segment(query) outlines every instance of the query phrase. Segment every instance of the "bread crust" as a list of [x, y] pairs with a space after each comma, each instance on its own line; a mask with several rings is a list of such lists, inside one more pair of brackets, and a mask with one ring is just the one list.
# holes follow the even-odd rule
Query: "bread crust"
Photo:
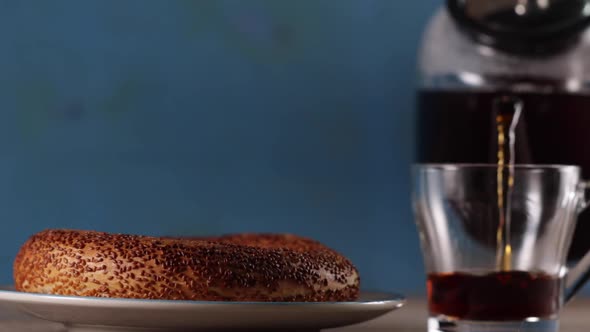
[[181, 300], [237, 301], [348, 301], [358, 298], [360, 280], [357, 270], [348, 259], [316, 241], [288, 234], [244, 234], [224, 236], [215, 238], [163, 238], [74, 230], [46, 230], [32, 236], [21, 248], [14, 261], [14, 274], [15, 286], [18, 291], [62, 295], [123, 298]]

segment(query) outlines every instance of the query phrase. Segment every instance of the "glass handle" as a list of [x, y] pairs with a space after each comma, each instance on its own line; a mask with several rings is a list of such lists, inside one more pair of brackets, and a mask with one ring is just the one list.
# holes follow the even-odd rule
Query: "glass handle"
[[[573, 298], [573, 297], [585, 284], [590, 278], [590, 251], [584, 255], [584, 257], [572, 268], [567, 272], [565, 288], [566, 286], [565, 298], [566, 302]], [[578, 185], [577, 201], [577, 214], [581, 213], [584, 210], [590, 205], [590, 182], [583, 182]]]

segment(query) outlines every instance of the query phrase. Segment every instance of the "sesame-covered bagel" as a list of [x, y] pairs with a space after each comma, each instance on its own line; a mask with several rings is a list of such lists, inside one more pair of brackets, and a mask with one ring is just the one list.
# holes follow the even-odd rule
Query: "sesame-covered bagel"
[[90, 231], [64, 230], [46, 230], [32, 236], [21, 248], [14, 262], [14, 277], [16, 290], [27, 292], [64, 295], [125, 298], [187, 300], [266, 301], [344, 301], [356, 299], [359, 291], [359, 277], [355, 268], [348, 259], [315, 241], [291, 235], [267, 235], [245, 234], [202, 239], [186, 238], [160, 238], [132, 235], [113, 234]]

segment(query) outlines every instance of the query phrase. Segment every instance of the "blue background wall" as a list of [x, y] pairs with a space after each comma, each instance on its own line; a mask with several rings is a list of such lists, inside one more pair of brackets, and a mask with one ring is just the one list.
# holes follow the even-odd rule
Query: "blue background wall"
[[293, 232], [317, 238], [347, 254], [360, 268], [365, 287], [421, 293], [423, 288], [422, 264], [409, 201], [409, 166], [412, 156], [413, 77], [420, 34], [439, 1], [345, 0], [125, 0], [56, 0], [52, 1], [0, 0], [0, 222], [0, 283], [11, 283], [11, 262], [19, 246], [30, 234], [45, 228], [63, 227], [150, 234], [211, 234], [247, 231]]

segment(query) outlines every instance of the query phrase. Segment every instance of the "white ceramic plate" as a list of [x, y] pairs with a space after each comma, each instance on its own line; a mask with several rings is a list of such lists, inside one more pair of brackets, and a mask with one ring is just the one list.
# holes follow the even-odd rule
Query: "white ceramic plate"
[[5, 305], [11, 305], [20, 310], [42, 319], [62, 323], [69, 327], [68, 331], [149, 331], [238, 330], [316, 330], [343, 326], [358, 323], [372, 319], [399, 308], [404, 304], [405, 300], [403, 296], [391, 293], [363, 292], [358, 301], [346, 302], [292, 303], [240, 302], [186, 301], [118, 299], [59, 296], [17, 292], [8, 287], [0, 287], [0, 301]]

